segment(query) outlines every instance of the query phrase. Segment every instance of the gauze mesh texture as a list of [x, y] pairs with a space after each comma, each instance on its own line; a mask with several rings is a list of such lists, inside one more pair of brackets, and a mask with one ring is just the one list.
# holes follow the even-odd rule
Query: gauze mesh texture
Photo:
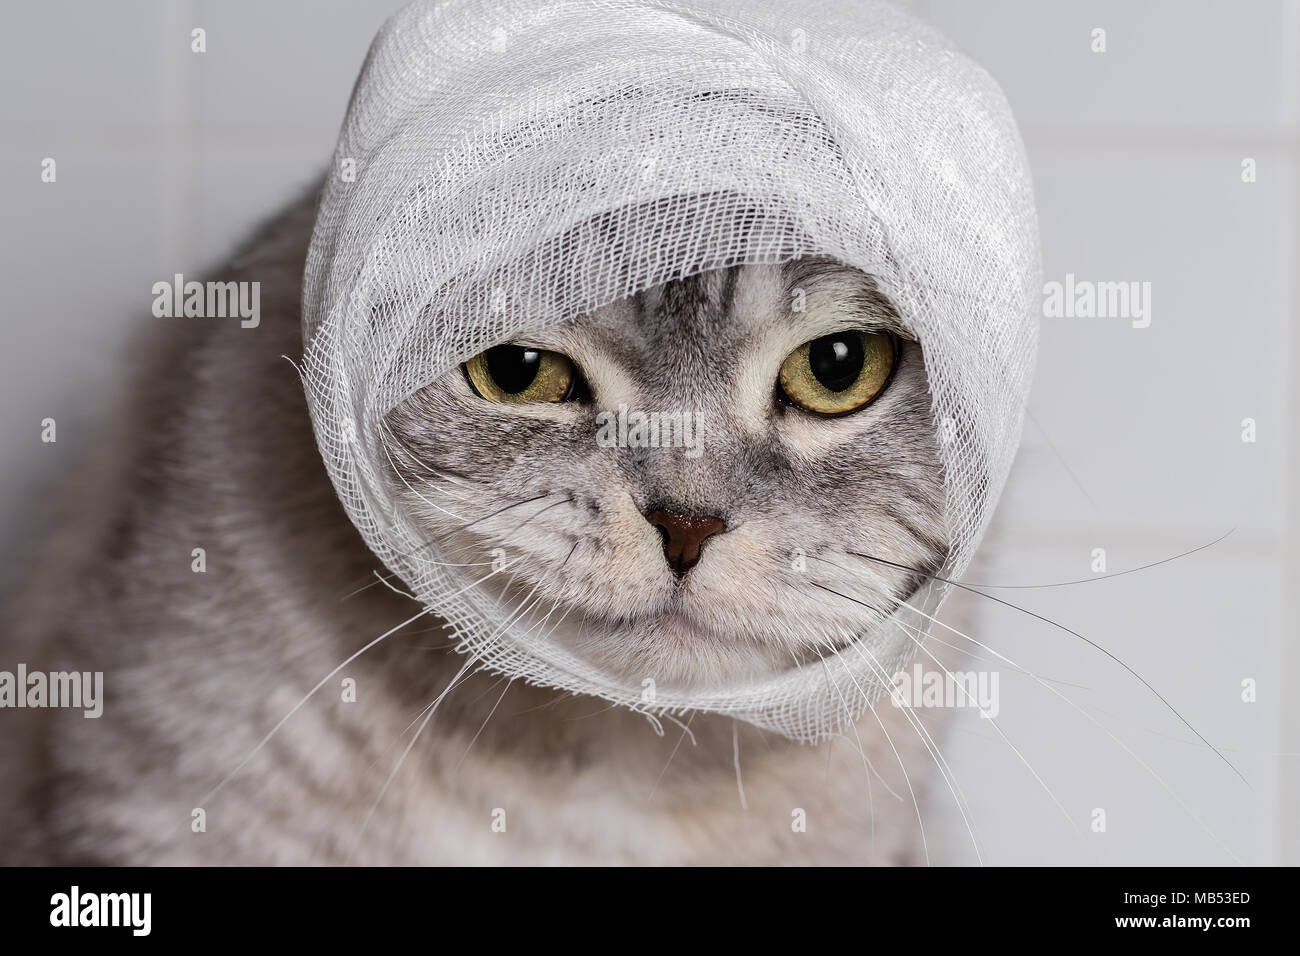
[[[606, 673], [520, 625], [503, 625], [510, 613], [492, 588], [478, 586], [404, 511], [384, 446], [383, 419], [395, 406], [463, 361], [527, 327], [563, 322], [651, 286], [725, 266], [827, 255], [872, 275], [923, 348], [944, 470], [952, 554], [941, 574], [952, 579], [964, 571], [992, 512], [1017, 447], [1036, 349], [1039, 264], [1036, 219], [1024, 150], [1004, 97], [989, 76], [930, 28], [890, 5], [852, 0], [669, 3], [652, 0], [455, 0], [413, 3], [389, 20], [374, 41], [353, 94], [312, 238], [304, 286], [304, 381], [319, 448], [341, 501], [370, 548], [458, 638], [458, 649], [497, 673], [658, 715], [702, 711], [725, 714], [809, 743], [841, 733], [880, 694], [913, 645], [889, 622], [862, 636], [875, 658], [845, 650], [820, 665], [734, 686], [643, 694], [642, 686]], [[932, 614], [944, 590], [931, 583], [911, 602]], [[912, 627], [926, 628], [928, 619], [901, 608]]]

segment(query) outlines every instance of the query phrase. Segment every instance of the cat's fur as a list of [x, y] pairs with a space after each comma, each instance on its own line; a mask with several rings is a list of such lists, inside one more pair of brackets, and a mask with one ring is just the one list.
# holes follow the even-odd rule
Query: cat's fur
[[[262, 283], [262, 321], [255, 331], [222, 320], [160, 319], [143, 341], [149, 353], [106, 460], [67, 501], [83, 510], [37, 575], [0, 665], [104, 671], [106, 699], [101, 719], [54, 711], [1, 713], [7, 733], [0, 843], [10, 863], [751, 863], [924, 861], [912, 791], [924, 809], [935, 763], [903, 710], [880, 701], [845, 740], [810, 748], [726, 719], [700, 714], [658, 736], [644, 717], [586, 699], [475, 673], [449, 693], [374, 806], [428, 705], [465, 663], [437, 622], [422, 618], [359, 657], [284, 725], [265, 748], [203, 808], [207, 832], [191, 828], [197, 804], [317, 682], [353, 652], [414, 614], [419, 606], [374, 580], [377, 563], [347, 519], [323, 470], [297, 374], [283, 356], [300, 356], [299, 286], [315, 202], [306, 198], [279, 218], [219, 278]], [[905, 595], [918, 581], [843, 558], [843, 550], [888, 539], [896, 555], [932, 568], [942, 554], [942, 492], [919, 347], [909, 343], [889, 392], [863, 416], [824, 421], [771, 405], [771, 362], [823, 330], [780, 328], [772, 306], [794, 279], [810, 288], [814, 316], [855, 309], [876, 324], [891, 322], [888, 305], [865, 284], [821, 262], [793, 267], [722, 271], [657, 289], [532, 343], [574, 356], [608, 406], [629, 398], [645, 407], [682, 402], [718, 413], [699, 463], [674, 452], [604, 454], [590, 442], [591, 410], [483, 408], [458, 371], [423, 391], [389, 417], [414, 509], [428, 495], [471, 519], [546, 490], [568, 502], [530, 520], [545, 502], [479, 524], [457, 542], [477, 562], [495, 545], [525, 556], [513, 585], [565, 603], [572, 616], [554, 635], [610, 668], [680, 678], [771, 672], [797, 656], [815, 666], [817, 625], [867, 626], [871, 611], [799, 585], [774, 586], [795, 547], [836, 562], [809, 560], [809, 575], [847, 594], [878, 601]], [[682, 591], [693, 631], [656, 616], [676, 598], [655, 533], [640, 513], [666, 501], [722, 514], [737, 527], [712, 541]], [[342, 677], [355, 679], [357, 702], [342, 701]], [[193, 548], [206, 550], [206, 573], [191, 570]], [[431, 533], [448, 519], [429, 514]]]

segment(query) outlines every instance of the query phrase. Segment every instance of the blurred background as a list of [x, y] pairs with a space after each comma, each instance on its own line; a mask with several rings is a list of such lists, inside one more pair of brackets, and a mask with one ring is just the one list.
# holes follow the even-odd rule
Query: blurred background
[[[1292, 0], [1204, 3], [915, 0], [909, 6], [949, 35], [1002, 83], [1022, 126], [1039, 200], [1046, 281], [1150, 282], [1150, 327], [1119, 319], [1046, 318], [1024, 446], [977, 584], [1032, 585], [1091, 579], [1098, 547], [1111, 573], [1151, 564], [1232, 534], [1212, 547], [1144, 571], [1070, 586], [990, 592], [1067, 626], [1115, 654], [1143, 676], [1242, 772], [1244, 782], [1121, 666], [1074, 635], [987, 600], [971, 635], [1000, 653], [977, 666], [1000, 672], [1000, 728], [1026, 762], [974, 711], [960, 712], [944, 745], [987, 864], [1300, 863], [1300, 651], [1300, 414], [1300, 288], [1296, 279], [1300, 4]], [[234, 244], [324, 171], [357, 72], [373, 32], [400, 3], [393, 0], [9, 0], [0, 30], [0, 256], [5, 346], [0, 352], [0, 521], [0, 580], [11, 580], [42, 532], [36, 516], [46, 482], [92, 434], [121, 378], [127, 332], [150, 317], [151, 284], [218, 265]], [[58, 444], [41, 444], [40, 421], [58, 420]], [[41, 161], [57, 160], [57, 183], [41, 182]], [[206, 53], [190, 52], [193, 28], [206, 30]], [[960, 837], [954, 860], [974, 863], [974, 855]], [[1091, 831], [1094, 809], [1106, 811], [1106, 831]], [[1243, 441], [1243, 419], [1253, 419], [1256, 441]], [[1243, 701], [1243, 681], [1254, 681], [1255, 701]]]

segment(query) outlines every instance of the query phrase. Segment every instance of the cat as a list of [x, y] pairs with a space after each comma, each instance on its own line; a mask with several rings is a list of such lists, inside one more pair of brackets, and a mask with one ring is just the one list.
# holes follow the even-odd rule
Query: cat
[[[68, 711], [12, 712], [1, 808], [6, 862], [53, 864], [619, 864], [924, 863], [936, 849], [923, 836], [943, 787], [912, 714], [882, 698], [842, 738], [813, 747], [707, 712], [657, 721], [601, 701], [465, 668], [445, 626], [420, 610], [378, 563], [346, 516], [321, 462], [298, 375], [301, 279], [317, 201], [312, 193], [279, 214], [217, 276], [261, 283], [260, 325], [156, 318], [139, 340], [143, 360], [99, 462], [62, 499], [78, 511], [17, 609], [6, 663], [104, 672], [105, 700], [99, 720]], [[922, 352], [869, 276], [826, 258], [805, 258], [777, 265], [730, 265], [669, 282], [560, 326], [518, 337], [422, 389], [388, 415], [392, 472], [412, 513], [467, 566], [488, 567], [500, 553], [517, 563], [491, 583], [539, 633], [611, 672], [687, 684], [755, 678], [794, 666], [817, 667], [829, 632], [864, 629], [922, 585], [947, 555], [943, 482]], [[696, 414], [700, 448], [601, 447], [596, 418], [619, 408]], [[817, 411], [829, 391], [807, 375], [847, 383], [864, 348], [882, 365], [865, 404]], [[302, 697], [345, 659], [387, 632], [297, 709]], [[913, 571], [856, 558], [887, 550]], [[806, 312], [791, 316], [792, 289], [806, 293]]]

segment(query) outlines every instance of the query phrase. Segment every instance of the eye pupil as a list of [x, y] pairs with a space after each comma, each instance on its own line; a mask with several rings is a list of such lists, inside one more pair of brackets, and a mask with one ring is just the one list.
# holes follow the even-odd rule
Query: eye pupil
[[541, 360], [541, 351], [521, 346], [507, 344], [494, 347], [486, 352], [485, 359], [488, 370], [497, 386], [506, 394], [518, 394], [527, 389], [537, 377]]
[[809, 347], [809, 365], [814, 376], [824, 387], [833, 392], [842, 391], [855, 383], [862, 371], [865, 357], [861, 335], [833, 334], [814, 340]]

